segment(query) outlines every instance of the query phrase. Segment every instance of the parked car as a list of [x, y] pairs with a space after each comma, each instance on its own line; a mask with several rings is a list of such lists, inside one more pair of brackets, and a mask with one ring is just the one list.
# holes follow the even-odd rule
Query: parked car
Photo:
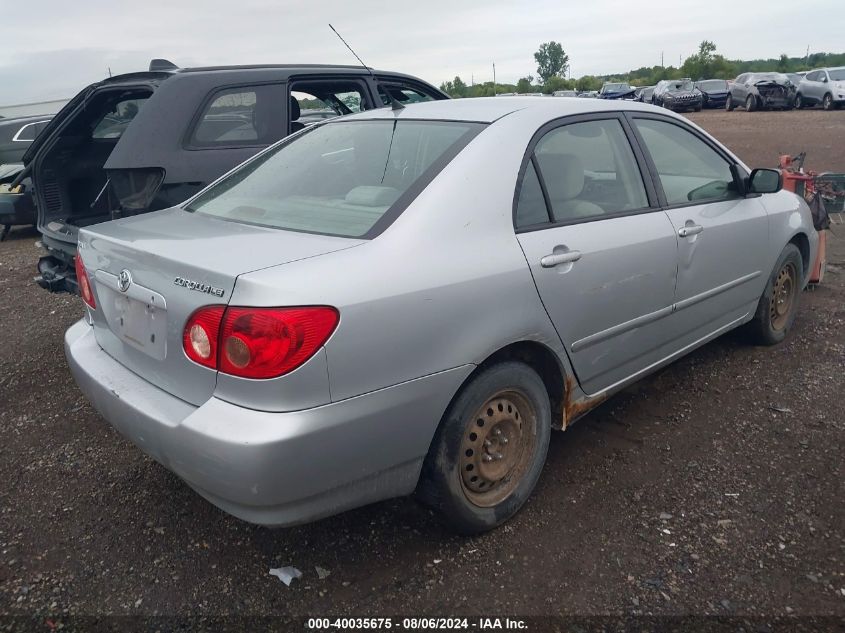
[[642, 87], [638, 87], [635, 92], [635, 100], [645, 103], [651, 103], [651, 101], [655, 86], [646, 86]]
[[561, 90], [553, 92], [553, 97], [579, 97], [578, 92], [574, 90]]
[[795, 98], [795, 107], [800, 108], [819, 104], [826, 110], [832, 110], [840, 107], [845, 101], [845, 67], [837, 67], [812, 70], [800, 81]]
[[170, 209], [80, 229], [78, 277], [87, 315], [67, 331], [64, 342], [71, 371], [84, 394], [113, 426], [217, 506], [247, 521], [269, 525], [297, 524], [414, 491], [459, 532], [473, 533], [499, 526], [523, 505], [541, 474], [552, 428], [562, 429], [627, 385], [741, 324], [760, 343], [777, 344], [789, 333], [819, 240], [804, 200], [781, 189], [779, 171], [749, 169], [719, 142], [678, 115], [634, 102], [513, 97], [428, 102], [398, 110], [376, 109], [316, 125], [258, 154], [194, 197]]
[[52, 291], [77, 291], [74, 267], [78, 229], [112, 219], [136, 215], [178, 204], [263, 148], [319, 119], [302, 116], [299, 100], [307, 99], [339, 115], [390, 105], [392, 98], [400, 102], [447, 99], [445, 93], [416, 78], [398, 73], [375, 71], [375, 79], [364, 67], [313, 65], [236, 66], [180, 69], [163, 60], [153, 60], [149, 71], [111, 77], [82, 90], [49, 124], [23, 158], [35, 188], [38, 206], [38, 226], [46, 253], [39, 261], [37, 283]]
[[621, 82], [605, 82], [599, 92], [598, 97], [602, 99], [609, 99], [613, 100], [618, 99], [634, 99], [635, 89], [627, 83]]
[[796, 92], [795, 87], [785, 74], [773, 72], [765, 73], [745, 73], [740, 75], [734, 80], [725, 103], [726, 110], [731, 111], [738, 106], [742, 106], [749, 112], [760, 109], [780, 109], [787, 110], [793, 108]]
[[710, 79], [695, 82], [695, 87], [702, 93], [702, 108], [724, 108], [730, 88], [727, 81], [722, 79]]
[[685, 78], [676, 80], [662, 80], [656, 85], [652, 95], [652, 104], [657, 105], [678, 112], [691, 110], [701, 111], [703, 102], [702, 93], [697, 89], [691, 79]]
[[11, 184], [23, 170], [23, 166], [20, 162], [26, 150], [49, 121], [50, 115], [9, 118], [0, 119], [0, 242], [5, 239], [13, 225], [36, 224], [35, 206], [31, 193], [31, 179], [24, 178], [12, 188]]

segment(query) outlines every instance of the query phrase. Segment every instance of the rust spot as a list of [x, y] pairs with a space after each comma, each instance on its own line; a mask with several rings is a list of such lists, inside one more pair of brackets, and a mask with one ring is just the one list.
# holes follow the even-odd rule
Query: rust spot
[[604, 402], [607, 398], [607, 393], [603, 392], [591, 397], [587, 396], [577, 400], [572, 399], [576, 384], [574, 378], [567, 375], [565, 379], [563, 405], [560, 429], [564, 430], [579, 418], [595, 407]]

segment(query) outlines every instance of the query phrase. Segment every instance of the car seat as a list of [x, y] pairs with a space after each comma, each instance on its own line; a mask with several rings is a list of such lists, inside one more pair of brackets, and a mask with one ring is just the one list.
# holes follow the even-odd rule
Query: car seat
[[592, 202], [579, 198], [584, 189], [585, 175], [583, 164], [577, 156], [570, 154], [548, 154], [538, 153], [537, 156], [550, 200], [555, 221], [567, 220], [579, 217], [585, 217], [604, 214], [604, 210], [598, 205]]
[[300, 105], [296, 97], [290, 95], [290, 101], [289, 110], [291, 125], [291, 133], [293, 133], [303, 129], [306, 125], [299, 121], [298, 122], [301, 112]]

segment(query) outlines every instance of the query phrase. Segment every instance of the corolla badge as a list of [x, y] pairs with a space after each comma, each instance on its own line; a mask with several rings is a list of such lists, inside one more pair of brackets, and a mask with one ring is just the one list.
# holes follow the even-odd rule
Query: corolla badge
[[176, 277], [173, 282], [176, 285], [192, 290], [213, 295], [219, 297], [223, 297], [225, 293], [224, 289], [215, 287], [205, 283], [199, 282], [181, 277]]
[[119, 274], [117, 280], [118, 285], [118, 289], [122, 292], [127, 292], [129, 288], [132, 283], [132, 279], [131, 274], [127, 269], [123, 269]]

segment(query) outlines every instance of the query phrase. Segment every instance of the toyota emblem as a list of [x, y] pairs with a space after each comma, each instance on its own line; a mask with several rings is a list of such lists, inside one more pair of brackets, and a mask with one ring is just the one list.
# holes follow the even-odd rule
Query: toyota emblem
[[132, 282], [132, 278], [130, 273], [127, 269], [123, 269], [118, 276], [118, 287], [120, 291], [125, 293], [129, 288]]

